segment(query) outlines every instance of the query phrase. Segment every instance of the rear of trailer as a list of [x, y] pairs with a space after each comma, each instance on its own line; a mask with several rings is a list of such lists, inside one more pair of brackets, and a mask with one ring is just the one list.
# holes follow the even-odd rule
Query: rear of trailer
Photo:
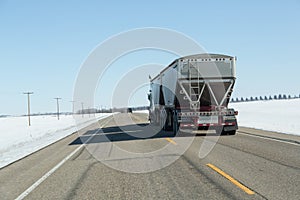
[[237, 112], [227, 107], [231, 96], [236, 78], [235, 67], [236, 58], [231, 56], [219, 54], [198, 54], [196, 55], [186, 56], [175, 60], [168, 66], [160, 72], [157, 76], [150, 80], [151, 87], [149, 97], [150, 103], [149, 118], [152, 123], [159, 125], [166, 130], [171, 130], [176, 134], [179, 129], [193, 130], [197, 129], [214, 129], [223, 134], [235, 134], [238, 127], [236, 117]]

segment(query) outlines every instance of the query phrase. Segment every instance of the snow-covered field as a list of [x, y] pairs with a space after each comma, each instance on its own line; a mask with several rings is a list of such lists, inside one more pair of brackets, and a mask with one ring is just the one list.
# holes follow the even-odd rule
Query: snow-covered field
[[296, 135], [300, 135], [300, 99], [291, 99], [289, 100], [280, 100], [262, 101], [246, 102], [236, 103], [232, 103], [228, 106], [240, 111], [237, 117], [239, 126], [242, 126], [259, 129], [283, 133]]
[[99, 119], [109, 116], [112, 113], [102, 113], [100, 114], [96, 114], [95, 117], [86, 115], [85, 117], [81, 119], [81, 116], [77, 116], [78, 120], [75, 121], [74, 117], [71, 115], [61, 115], [58, 121], [56, 116], [31, 116], [31, 127], [28, 126], [28, 117], [14, 117], [0, 118], [0, 168], [6, 165], [30, 154], [44, 147], [61, 139], [94, 122]]

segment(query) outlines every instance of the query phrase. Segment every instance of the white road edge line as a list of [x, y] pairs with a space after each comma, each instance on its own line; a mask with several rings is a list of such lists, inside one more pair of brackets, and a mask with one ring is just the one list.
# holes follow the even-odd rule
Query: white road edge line
[[295, 143], [291, 142], [278, 139], [267, 137], [255, 135], [241, 132], [238, 133], [241, 134], [242, 134], [247, 136], [259, 138], [267, 140], [271, 140], [283, 143], [291, 144], [294, 145], [299, 146], [300, 144]]
[[[98, 129], [86, 142], [82, 144], [72, 152], [60, 162], [54, 167], [44, 175], [32, 185], [16, 198], [16, 200], [21, 200], [23, 199], [29, 194], [38, 186], [46, 179], [52, 174], [59, 168], [68, 160], [76, 153], [88, 142], [98, 133], [100, 129]], [[104, 124], [103, 124], [101, 128], [102, 128], [106, 125], [112, 120], [110, 119]], [[108, 117], [110, 117], [109, 115]]]

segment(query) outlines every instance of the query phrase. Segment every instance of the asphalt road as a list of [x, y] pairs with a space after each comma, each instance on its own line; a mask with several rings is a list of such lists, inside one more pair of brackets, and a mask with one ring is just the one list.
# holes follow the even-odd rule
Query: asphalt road
[[300, 199], [300, 141], [299, 137], [285, 135], [251, 129], [241, 128], [236, 136], [218, 136], [210, 132], [206, 134], [202, 132], [192, 134], [181, 132], [174, 138], [169, 132], [159, 132], [153, 135], [158, 130], [154, 127], [148, 126], [146, 116], [142, 114], [120, 114], [114, 117], [107, 118], [82, 130], [0, 170], [0, 199], [67, 199]]

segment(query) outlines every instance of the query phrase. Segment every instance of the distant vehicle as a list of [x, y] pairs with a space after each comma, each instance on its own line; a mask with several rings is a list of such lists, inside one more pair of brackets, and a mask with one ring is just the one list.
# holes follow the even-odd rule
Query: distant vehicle
[[127, 108], [127, 113], [132, 113], [132, 108]]
[[229, 109], [228, 105], [235, 81], [235, 64], [236, 58], [231, 56], [219, 54], [199, 54], [182, 57], [177, 59], [164, 69], [155, 77], [150, 80], [150, 91], [148, 98], [150, 102], [149, 117], [150, 122], [156, 125], [160, 125], [165, 130], [171, 130], [176, 134], [179, 129], [184, 129], [195, 130], [212, 128], [223, 134], [234, 135], [238, 127], [236, 118], [237, 112], [233, 109]]

